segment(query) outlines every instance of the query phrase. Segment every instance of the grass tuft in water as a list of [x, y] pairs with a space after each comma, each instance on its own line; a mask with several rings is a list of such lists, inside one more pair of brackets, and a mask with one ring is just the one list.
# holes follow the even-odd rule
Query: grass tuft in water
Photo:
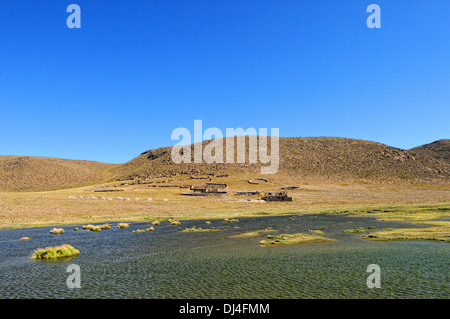
[[360, 228], [352, 229], [348, 229], [344, 230], [344, 233], [365, 233], [365, 231], [363, 227], [358, 227]]
[[274, 236], [276, 235], [270, 235], [266, 236], [266, 240], [260, 241], [260, 245], [264, 246], [287, 245], [312, 244], [315, 243], [320, 243], [336, 241], [333, 239], [327, 238], [313, 234], [297, 233], [294, 234], [285, 234]]
[[48, 260], [49, 259], [64, 258], [76, 256], [80, 254], [79, 250], [78, 250], [73, 247], [69, 245], [62, 245], [60, 246], [52, 247], [48, 247], [44, 249], [40, 248], [36, 250], [33, 254], [31, 258], [38, 259], [44, 259]]
[[53, 228], [50, 232], [50, 234], [64, 234], [64, 229], [60, 228]]
[[181, 231], [184, 232], [209, 232], [220, 231], [220, 229], [218, 228], [213, 227], [209, 228], [204, 228], [206, 229], [199, 227], [194, 226], [191, 228], [186, 228]]

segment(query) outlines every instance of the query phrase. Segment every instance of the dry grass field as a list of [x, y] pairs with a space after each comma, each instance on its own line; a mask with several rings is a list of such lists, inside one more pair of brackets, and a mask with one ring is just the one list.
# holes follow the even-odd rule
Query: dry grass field
[[[441, 205], [449, 202], [449, 186], [398, 186], [390, 186], [364, 183], [346, 184], [316, 184], [312, 182], [306, 182], [297, 189], [289, 190], [288, 194], [293, 197], [293, 202], [266, 202], [258, 200], [258, 196], [236, 196], [234, 191], [247, 189], [270, 190], [280, 189], [280, 185], [267, 184], [263, 185], [251, 185], [244, 181], [228, 179], [220, 179], [228, 184], [229, 194], [220, 197], [212, 196], [193, 197], [181, 195], [189, 190], [177, 187], [144, 187], [147, 185], [120, 186], [121, 191], [111, 192], [93, 192], [99, 185], [62, 190], [39, 192], [0, 192], [0, 227], [5, 228], [28, 227], [43, 225], [54, 225], [101, 222], [128, 221], [152, 221], [156, 219], [199, 219], [230, 218], [248, 216], [262, 216], [267, 215], [343, 211], [354, 211], [380, 207], [431, 205]], [[100, 197], [111, 198], [112, 200], [100, 199]], [[179, 183], [189, 181], [180, 179]], [[125, 199], [116, 200], [117, 196]]]
[[[121, 221], [149, 221], [169, 219], [206, 219], [322, 212], [356, 212], [362, 214], [369, 210], [386, 207], [406, 207], [406, 211], [425, 205], [437, 208], [447, 207], [450, 202], [450, 172], [448, 140], [441, 140], [432, 145], [415, 148], [417, 152], [397, 149], [379, 143], [350, 139], [324, 137], [320, 138], [280, 138], [280, 167], [278, 173], [271, 175], [260, 175], [258, 164], [243, 163], [239, 164], [173, 164], [170, 155], [171, 148], [162, 148], [145, 152], [127, 163], [114, 165], [94, 162], [44, 158], [0, 156], [0, 228], [6, 228]], [[296, 186], [287, 193], [294, 198], [292, 202], [264, 202], [256, 196], [236, 196], [234, 192], [246, 190], [277, 191], [289, 186]], [[209, 182], [228, 184], [228, 194], [223, 196], [183, 196], [189, 189], [181, 187]], [[250, 184], [249, 180], [266, 178], [268, 183]], [[449, 210], [442, 210], [438, 213], [448, 217]], [[391, 210], [391, 217], [402, 215]], [[98, 192], [99, 189], [116, 191]]]

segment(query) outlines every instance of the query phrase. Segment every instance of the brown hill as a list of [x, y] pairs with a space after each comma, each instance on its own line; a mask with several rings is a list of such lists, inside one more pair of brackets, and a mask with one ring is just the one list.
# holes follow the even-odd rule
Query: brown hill
[[[280, 162], [278, 172], [273, 175], [261, 175], [271, 179], [286, 179], [294, 182], [303, 180], [356, 181], [404, 182], [409, 183], [414, 182], [449, 183], [450, 165], [419, 154], [374, 142], [344, 138], [322, 137], [309, 137], [307, 138], [280, 138], [279, 143]], [[136, 158], [126, 163], [118, 165], [110, 169], [110, 173], [119, 179], [141, 179], [159, 177], [219, 175], [244, 175], [249, 178], [260, 175], [260, 164], [251, 164], [247, 162], [243, 164], [216, 163], [210, 164], [203, 163], [199, 164], [191, 163], [174, 164], [171, 159], [171, 147], [164, 147], [145, 152]], [[248, 155], [248, 137], [245, 151]], [[203, 147], [207, 145], [212, 141], [204, 141]], [[195, 146], [191, 145], [192, 153]], [[227, 153], [224, 146], [223, 154]]]
[[74, 187], [102, 181], [106, 177], [102, 174], [111, 164], [100, 163], [91, 161], [73, 160], [53, 158], [21, 156], [0, 156], [0, 191], [12, 191], [16, 190], [25, 191], [32, 191], [49, 190]]
[[[359, 182], [390, 183], [410, 184], [415, 183], [450, 184], [450, 164], [448, 160], [448, 140], [439, 141], [409, 150], [403, 150], [374, 142], [345, 138], [323, 137], [308, 137], [304, 138], [279, 138], [279, 168], [276, 174], [262, 175], [260, 171], [261, 163], [248, 163], [248, 154], [245, 163], [226, 163], [225, 158], [226, 151], [225, 142], [223, 147], [224, 163], [193, 163], [194, 144], [190, 146], [192, 152], [191, 163], [174, 164], [171, 157], [172, 147], [164, 147], [147, 151], [128, 162], [121, 164], [108, 164], [96, 162], [37, 157], [0, 156], [0, 191], [20, 190], [25, 191], [35, 191], [68, 188], [115, 180], [167, 178], [176, 179], [190, 179], [202, 176], [216, 177], [225, 176], [234, 181], [244, 181], [257, 178], [264, 178], [283, 185], [291, 185], [312, 181], [336, 183]], [[247, 136], [245, 148], [247, 155], [249, 150]], [[211, 141], [204, 141], [202, 147], [208, 146]], [[236, 146], [238, 140], [234, 138]], [[270, 138], [268, 142], [270, 152]]]
[[422, 156], [446, 162], [446, 163], [450, 164], [450, 139], [443, 139], [427, 144], [410, 149], [411, 152], [418, 154]]

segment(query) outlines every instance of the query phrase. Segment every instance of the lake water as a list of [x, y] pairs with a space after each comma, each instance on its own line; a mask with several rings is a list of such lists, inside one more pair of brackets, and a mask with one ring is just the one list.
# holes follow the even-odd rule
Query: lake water
[[[129, 229], [117, 229], [117, 223], [112, 223], [113, 229], [96, 232], [81, 230], [82, 225], [64, 226], [65, 235], [49, 235], [50, 227], [0, 231], [0, 298], [269, 298], [450, 298], [449, 272], [450, 260], [450, 245], [446, 243], [420, 241], [402, 242], [376, 242], [360, 239], [361, 234], [343, 233], [345, 229], [373, 226], [377, 228], [413, 226], [408, 224], [379, 222], [374, 219], [339, 215], [317, 214], [318, 215], [239, 218], [239, 223], [227, 223], [222, 220], [211, 220], [212, 225], [206, 225], [204, 221], [184, 221], [181, 228], [196, 226], [204, 228], [228, 226], [228, 229], [215, 232], [186, 233], [164, 221], [154, 231], [134, 234], [131, 230], [147, 228], [152, 225], [145, 223], [132, 223]], [[316, 229], [324, 231], [326, 237], [337, 239], [336, 242], [306, 245], [267, 247], [260, 247], [259, 242], [266, 235], [250, 238], [231, 238], [235, 234], [272, 227], [282, 233], [306, 232]], [[69, 244], [80, 250], [81, 254], [74, 258], [51, 261], [36, 260], [29, 258], [36, 248], [59, 245]], [[66, 284], [67, 268], [71, 264], [78, 264], [81, 270], [81, 289], [69, 289]], [[378, 264], [381, 269], [381, 288], [369, 289], [365, 283], [369, 275], [366, 271], [368, 264]], [[30, 241], [18, 241], [23, 236], [32, 237]], [[79, 231], [72, 231], [74, 226], [79, 227]]]

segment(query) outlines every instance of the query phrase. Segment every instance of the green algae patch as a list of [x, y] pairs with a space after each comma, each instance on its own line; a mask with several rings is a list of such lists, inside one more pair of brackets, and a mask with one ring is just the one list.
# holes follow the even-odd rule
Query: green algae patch
[[61, 245], [61, 246], [42, 248], [37, 249], [33, 254], [31, 258], [38, 259], [43, 259], [45, 260], [61, 258], [73, 257], [78, 255], [80, 254], [79, 250], [78, 250], [73, 247], [69, 245]]
[[293, 234], [283, 234], [275, 236], [276, 235], [270, 235], [266, 236], [266, 239], [261, 241], [259, 245], [263, 246], [291, 245], [311, 244], [318, 243], [332, 242], [336, 240], [312, 234], [298, 233]]

